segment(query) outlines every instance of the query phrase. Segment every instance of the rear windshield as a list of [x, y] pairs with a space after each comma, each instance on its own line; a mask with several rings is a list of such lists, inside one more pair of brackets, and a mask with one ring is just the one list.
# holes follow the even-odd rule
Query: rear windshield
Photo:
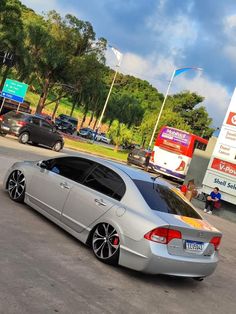
[[192, 206], [186, 202], [181, 194], [180, 195], [176, 192], [174, 186], [172, 190], [172, 188], [151, 182], [138, 180], [134, 180], [134, 182], [138, 188], [146, 202], [152, 210], [163, 212], [171, 214], [189, 217], [193, 218], [202, 219], [200, 215], [196, 212]]
[[21, 119], [29, 116], [28, 115], [28, 114], [23, 113], [14, 111], [11, 111], [7, 113], [6, 112], [5, 116], [8, 117], [19, 119]]
[[135, 155], [141, 156], [145, 157], [146, 153], [144, 150], [134, 149], [133, 148], [132, 154]]

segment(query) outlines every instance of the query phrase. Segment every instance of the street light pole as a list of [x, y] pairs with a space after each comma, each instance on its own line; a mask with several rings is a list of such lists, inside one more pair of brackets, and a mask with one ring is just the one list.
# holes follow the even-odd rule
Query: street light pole
[[106, 99], [101, 115], [98, 122], [97, 130], [99, 130], [100, 126], [101, 126], [101, 122], [104, 115], [104, 113], [106, 109], [109, 99], [114, 83], [115, 82], [118, 71], [118, 69], [119, 65], [115, 66], [117, 67], [115, 73], [115, 75], [114, 75], [112, 83], [110, 87], [109, 92]]
[[174, 69], [170, 80], [168, 86], [163, 103], [162, 104], [158, 117], [150, 140], [148, 149], [149, 149], [150, 151], [154, 136], [156, 132], [159, 121], [167, 98], [171, 85], [174, 78], [175, 77], [187, 71], [192, 70], [196, 70], [200, 71], [204, 70], [202, 68], [194, 67], [186, 67], [184, 68]]
[[118, 71], [119, 68], [122, 60], [122, 54], [115, 48], [111, 46], [110, 46], [114, 54], [115, 54], [118, 61], [118, 65], [117, 63], [116, 68], [115, 74], [113, 78], [113, 80], [109, 90], [109, 92], [106, 99], [101, 115], [99, 119], [97, 128], [96, 129], [96, 133], [98, 132], [101, 125], [102, 119], [104, 115], [104, 113], [106, 109], [110, 96], [114, 83], [115, 82]]
[[167, 97], [173, 80], [175, 73], [175, 69], [172, 74], [171, 78], [168, 85], [164, 100], [163, 101], [158, 117], [154, 128], [153, 131], [152, 135], [150, 140], [148, 149], [149, 149], [150, 151], [151, 147], [153, 140], [154, 137], [159, 123], [162, 112], [164, 108]]

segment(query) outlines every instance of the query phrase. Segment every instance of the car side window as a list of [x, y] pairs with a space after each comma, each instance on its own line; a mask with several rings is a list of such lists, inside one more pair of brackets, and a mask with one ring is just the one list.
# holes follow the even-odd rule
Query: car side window
[[44, 129], [45, 128], [49, 130], [52, 130], [52, 126], [50, 124], [43, 120], [41, 120], [41, 125]]
[[91, 161], [83, 158], [73, 157], [61, 157], [63, 158], [58, 158], [50, 160], [48, 164], [47, 170], [58, 174], [64, 177], [79, 183], [81, 183], [84, 178], [88, 173], [94, 163]]
[[95, 190], [113, 198], [117, 200], [121, 200], [124, 194], [126, 189], [125, 184], [121, 177], [112, 170], [104, 166], [100, 165], [98, 165], [88, 176], [83, 183], [84, 185], [89, 187]]
[[35, 117], [31, 117], [30, 119], [30, 123], [31, 123], [38, 126], [40, 125], [40, 120], [39, 119]]

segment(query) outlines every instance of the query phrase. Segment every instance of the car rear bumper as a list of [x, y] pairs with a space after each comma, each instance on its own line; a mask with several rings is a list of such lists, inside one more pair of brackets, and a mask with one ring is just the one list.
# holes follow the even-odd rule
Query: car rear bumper
[[[169, 254], [167, 250], [167, 246], [162, 244], [158, 244], [147, 240], [142, 240], [143, 243], [141, 245], [142, 249], [140, 254], [140, 250], [132, 250], [122, 245], [121, 248], [119, 263], [123, 266], [140, 271], [151, 274], [162, 274], [178, 276], [185, 277], [205, 277], [211, 275], [214, 271], [217, 265], [218, 261], [218, 255], [219, 254], [215, 253], [211, 256], [196, 256], [190, 257], [173, 255]], [[137, 249], [139, 245], [140, 246], [137, 242]], [[143, 246], [146, 245], [146, 248]]]

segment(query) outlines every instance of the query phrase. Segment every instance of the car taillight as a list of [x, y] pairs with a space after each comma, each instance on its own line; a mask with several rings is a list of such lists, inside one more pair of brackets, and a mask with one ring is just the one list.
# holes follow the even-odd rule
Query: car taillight
[[182, 237], [182, 235], [180, 231], [163, 227], [161, 227], [153, 230], [144, 235], [144, 238], [148, 240], [153, 241], [158, 243], [167, 244], [173, 239], [181, 239]]
[[217, 236], [215, 237], [213, 237], [210, 242], [210, 243], [214, 245], [216, 251], [219, 250], [219, 246], [221, 241], [221, 237]]
[[28, 123], [25, 121], [17, 121], [17, 125], [20, 126], [24, 126]]
[[176, 171], [184, 171], [186, 164], [184, 161], [181, 161], [180, 165], [176, 168]]
[[154, 162], [154, 153], [156, 152], [152, 151], [151, 156], [151, 161]]
[[0, 116], [0, 121], [3, 121], [3, 116]]

